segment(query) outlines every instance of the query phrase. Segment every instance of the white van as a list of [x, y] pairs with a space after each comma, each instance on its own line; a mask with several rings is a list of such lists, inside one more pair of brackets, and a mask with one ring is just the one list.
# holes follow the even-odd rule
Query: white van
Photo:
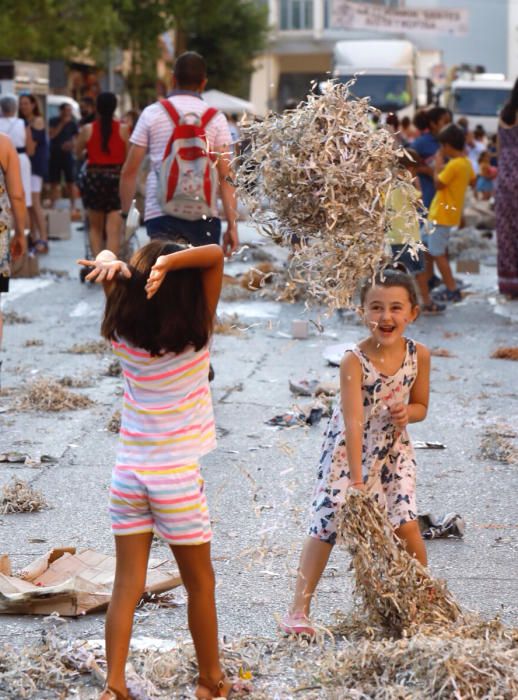
[[78, 121], [81, 117], [81, 116], [78, 102], [69, 96], [50, 94], [46, 96], [47, 116], [47, 124], [50, 119], [59, 115], [59, 108], [61, 104], [66, 103], [71, 105], [74, 118]]
[[452, 82], [447, 99], [446, 106], [452, 111], [455, 123], [461, 116], [469, 119], [470, 129], [474, 129], [477, 125], [481, 124], [489, 135], [497, 132], [500, 111], [509, 99], [513, 83], [503, 79], [485, 79], [483, 74], [472, 79], [462, 80], [456, 80]]

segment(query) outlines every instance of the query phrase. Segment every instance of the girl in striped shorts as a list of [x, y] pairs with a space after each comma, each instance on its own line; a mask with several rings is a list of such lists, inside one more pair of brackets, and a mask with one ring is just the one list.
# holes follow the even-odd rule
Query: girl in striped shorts
[[213, 571], [210, 556], [211, 527], [204, 488], [198, 465], [199, 458], [215, 448], [215, 429], [209, 383], [209, 341], [222, 282], [223, 254], [218, 245], [183, 249], [177, 245], [156, 240], [140, 249], [126, 266], [109, 251], [100, 252], [95, 261], [79, 260], [79, 264], [94, 268], [86, 279], [104, 284], [106, 304], [102, 335], [110, 340], [122, 367], [125, 388], [119, 442], [110, 492], [110, 511], [116, 546], [116, 572], [113, 593], [106, 619], [107, 685], [99, 700], [119, 700], [129, 698], [124, 674], [135, 607], [143, 593], [152, 538], [154, 533], [169, 544], [176, 560], [188, 595], [188, 619], [200, 671], [195, 694], [197, 698], [230, 697], [231, 685], [222, 672], [219, 657]]

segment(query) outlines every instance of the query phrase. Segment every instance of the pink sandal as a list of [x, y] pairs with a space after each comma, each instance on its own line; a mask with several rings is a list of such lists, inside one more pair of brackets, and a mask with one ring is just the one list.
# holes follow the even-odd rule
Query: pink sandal
[[280, 629], [287, 635], [298, 635], [310, 637], [312, 638], [316, 636], [316, 631], [309, 619], [303, 612], [292, 612], [294, 613], [287, 612], [284, 616], [279, 624]]

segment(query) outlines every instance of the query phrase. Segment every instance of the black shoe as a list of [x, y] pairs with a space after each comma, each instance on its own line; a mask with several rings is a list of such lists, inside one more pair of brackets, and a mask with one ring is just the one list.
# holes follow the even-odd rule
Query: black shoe
[[214, 380], [215, 376], [215, 375], [214, 369], [211, 363], [209, 366], [209, 371], [208, 378], [209, 382], [212, 382]]
[[434, 274], [428, 281], [428, 286], [430, 291], [434, 289], [439, 286], [442, 282], [441, 278]]

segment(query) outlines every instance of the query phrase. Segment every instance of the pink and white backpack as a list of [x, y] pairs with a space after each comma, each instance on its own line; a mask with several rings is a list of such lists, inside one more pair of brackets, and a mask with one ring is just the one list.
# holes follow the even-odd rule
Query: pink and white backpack
[[158, 201], [165, 214], [192, 221], [211, 216], [216, 203], [218, 180], [215, 155], [210, 153], [208, 141], [205, 129], [208, 124], [218, 112], [215, 108], [209, 108], [201, 115], [194, 113], [179, 113], [168, 99], [159, 102], [171, 119], [174, 126], [163, 156], [158, 177]]

